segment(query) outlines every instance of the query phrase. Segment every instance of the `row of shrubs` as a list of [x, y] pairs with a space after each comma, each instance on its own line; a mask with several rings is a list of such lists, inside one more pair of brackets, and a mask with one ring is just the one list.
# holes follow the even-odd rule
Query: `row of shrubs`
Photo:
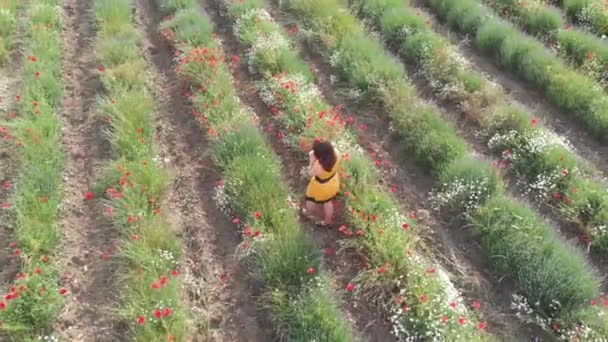
[[112, 158], [97, 181], [95, 192], [102, 198], [105, 208], [103, 213], [120, 233], [119, 250], [121, 279], [115, 291], [120, 293], [120, 303], [116, 311], [117, 315], [131, 329], [133, 341], [185, 341], [187, 329], [187, 314], [181, 299], [181, 278], [177, 272], [181, 248], [180, 242], [161, 207], [162, 198], [170, 182], [167, 170], [158, 157], [154, 140], [155, 128], [153, 95], [148, 90], [154, 85], [138, 46], [140, 38], [134, 24], [132, 13], [134, 2], [130, 0], [94, 0], [97, 23], [96, 57], [101, 82], [103, 86], [97, 100], [98, 119], [107, 121], [106, 130], [107, 138], [111, 146]]
[[586, 31], [572, 27], [564, 19], [560, 10], [540, 0], [532, 0], [524, 5], [515, 0], [496, 0], [490, 2], [497, 12], [517, 23], [521, 27], [529, 33], [549, 42], [564, 58], [588, 76], [597, 80], [604, 89], [608, 85], [608, 44], [599, 37]]
[[[389, 57], [380, 43], [372, 39], [356, 19], [337, 0], [291, 0], [282, 3], [283, 8], [299, 18], [303, 26], [299, 29], [330, 61], [333, 70], [339, 81], [349, 85], [362, 102], [373, 101], [378, 104], [391, 120], [391, 127], [401, 139], [404, 149], [423, 166], [437, 177], [439, 186], [435, 198], [438, 204], [463, 216], [480, 237], [483, 250], [499, 273], [514, 279], [520, 293], [531, 303], [533, 311], [558, 326], [560, 335], [577, 334], [579, 323], [588, 326], [601, 336], [605, 328], [600, 318], [587, 314], [601, 309], [591, 305], [591, 299], [598, 299], [600, 283], [594, 271], [579, 251], [563, 241], [552, 226], [543, 220], [536, 212], [506, 194], [497, 170], [488, 163], [472, 157], [467, 153], [464, 141], [457, 136], [453, 128], [444, 121], [436, 108], [423, 102], [407, 79], [402, 65]], [[397, 12], [392, 19], [400, 18]]]
[[362, 270], [351, 283], [357, 293], [380, 302], [385, 314], [391, 322], [393, 332], [400, 340], [410, 337], [478, 341], [493, 339], [485, 332], [486, 324], [480, 320], [473, 301], [467, 303], [460, 295], [443, 269], [421, 252], [427, 250], [421, 243], [420, 230], [413, 215], [404, 215], [386, 185], [382, 185], [381, 175], [375, 164], [358, 144], [350, 127], [354, 124], [339, 108], [333, 107], [323, 99], [308, 65], [302, 61], [284, 29], [276, 23], [265, 9], [266, 2], [250, 0], [245, 3], [225, 1], [226, 12], [234, 21], [234, 33], [247, 52], [246, 63], [256, 80], [258, 93], [277, 123], [278, 130], [276, 136], [295, 151], [304, 160], [315, 138], [331, 140], [341, 155], [340, 175], [343, 185], [345, 216], [347, 223], [338, 229], [345, 238], [341, 241], [343, 249], [351, 249], [363, 256]]
[[230, 69], [237, 60], [226, 56], [219, 42], [213, 33], [213, 27], [208, 17], [201, 14], [201, 10], [194, 0], [164, 1], [164, 9], [172, 16], [162, 23], [162, 33], [176, 46], [175, 72], [180, 80], [186, 83], [187, 95], [194, 107], [193, 114], [206, 130], [211, 141], [210, 154], [224, 176], [215, 195], [218, 205], [242, 230], [243, 241], [237, 251], [243, 262], [249, 266], [253, 277], [264, 285], [259, 303], [267, 312], [279, 335], [292, 341], [354, 341], [354, 334], [345, 316], [341, 311], [329, 278], [323, 271], [323, 262], [321, 253], [308, 238], [300, 226], [298, 214], [286, 185], [282, 180], [282, 165], [267, 143], [257, 127], [257, 115], [240, 103]]
[[572, 20], [585, 26], [592, 31], [602, 36], [608, 35], [608, 9], [603, 1], [599, 0], [557, 0], [556, 3], [565, 10], [568, 17]]
[[427, 3], [437, 15], [451, 27], [458, 31], [471, 37], [474, 45], [481, 51], [493, 57], [497, 63], [513, 72], [526, 81], [543, 91], [548, 101], [564, 111], [573, 115], [573, 119], [577, 121], [596, 138], [601, 141], [606, 141], [608, 128], [608, 98], [599, 84], [577, 73], [564, 63], [541, 43], [521, 32], [510, 23], [493, 15], [491, 11], [477, 0], [434, 0]]
[[11, 192], [9, 201], [2, 205], [2, 210], [6, 210], [5, 223], [14, 228], [13, 255], [21, 261], [21, 268], [14, 281], [0, 300], [0, 330], [13, 339], [24, 341], [36, 338], [50, 327], [63, 303], [63, 296], [68, 294], [59, 284], [59, 270], [53, 257], [60, 241], [57, 219], [61, 196], [61, 174], [64, 157], [60, 140], [60, 121], [57, 113], [63, 93], [61, 78], [61, 21], [58, 0], [41, 0], [24, 7], [25, 40], [22, 67], [18, 75], [20, 84], [14, 99], [15, 111], [2, 126], [3, 143], [13, 152], [16, 171], [14, 184], [5, 183], [3, 187]]
[[584, 234], [589, 237], [590, 246], [604, 253], [608, 252], [608, 232], [604, 227], [608, 222], [608, 193], [603, 185], [591, 177], [598, 172], [574, 153], [574, 148], [546, 128], [523, 107], [507, 102], [503, 88], [489, 81], [470, 66], [466, 60], [448, 40], [433, 31], [428, 24], [429, 18], [423, 12], [393, 0], [377, 1], [351, 1], [358, 14], [372, 21], [387, 39], [398, 46], [401, 54], [407, 61], [416, 65], [440, 98], [456, 105], [470, 119], [479, 124], [488, 146], [502, 160], [495, 166], [501, 168], [511, 168], [521, 176], [525, 187], [536, 198], [555, 207], [564, 218], [578, 224]]

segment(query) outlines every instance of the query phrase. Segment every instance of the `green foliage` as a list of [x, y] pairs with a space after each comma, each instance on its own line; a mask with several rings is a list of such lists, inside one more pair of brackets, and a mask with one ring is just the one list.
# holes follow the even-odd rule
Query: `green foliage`
[[[585, 305], [599, 293], [599, 284], [592, 268], [584, 257], [569, 245], [565, 244], [550, 225], [539, 219], [534, 211], [505, 196], [497, 196], [491, 199], [474, 214], [472, 221], [473, 226], [482, 236], [484, 252], [500, 270], [513, 277], [530, 302], [540, 302], [539, 307], [542, 313], [551, 317], [557, 317], [574, 312]], [[555, 305], [554, 301], [560, 304]]]

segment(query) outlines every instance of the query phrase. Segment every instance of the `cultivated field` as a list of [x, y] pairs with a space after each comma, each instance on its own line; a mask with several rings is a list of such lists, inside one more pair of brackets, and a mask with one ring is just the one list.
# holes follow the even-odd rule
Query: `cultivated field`
[[[340, 342], [354, 341], [608, 341], [608, 187], [608, 6], [600, 0], [0, 0], [0, 341], [254, 341]], [[339, 152], [341, 186], [335, 228], [319, 227], [299, 213], [307, 178], [308, 153], [316, 139], [329, 139]]]

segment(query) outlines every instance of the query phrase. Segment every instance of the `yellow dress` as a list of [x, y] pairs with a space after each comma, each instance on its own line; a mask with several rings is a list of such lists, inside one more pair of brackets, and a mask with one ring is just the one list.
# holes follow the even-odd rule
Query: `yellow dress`
[[[306, 200], [308, 200], [320, 204], [326, 203], [334, 199], [338, 194], [340, 187], [340, 182], [338, 173], [339, 167], [339, 157], [332, 168], [329, 172], [322, 168], [322, 173], [318, 176], [313, 176], [309, 182], [306, 191]], [[318, 161], [314, 162], [318, 164]]]

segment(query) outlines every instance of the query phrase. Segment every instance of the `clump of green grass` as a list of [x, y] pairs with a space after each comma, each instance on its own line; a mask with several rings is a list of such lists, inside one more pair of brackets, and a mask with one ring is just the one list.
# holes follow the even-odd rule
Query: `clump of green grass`
[[95, 0], [95, 10], [98, 26], [98, 36], [96, 48], [100, 77], [106, 93], [98, 98], [97, 108], [101, 116], [109, 122], [105, 133], [111, 144], [114, 160], [107, 166], [103, 175], [96, 186], [97, 193], [105, 193], [106, 214], [122, 234], [120, 253], [123, 261], [124, 276], [121, 280], [121, 305], [115, 312], [132, 330], [132, 338], [137, 341], [170, 340], [180, 341], [186, 339], [188, 327], [188, 315], [181, 301], [181, 280], [178, 272], [181, 249], [180, 241], [172, 230], [161, 208], [161, 202], [170, 180], [169, 172], [157, 164], [154, 137], [154, 102], [147, 89], [151, 81], [146, 72], [146, 66], [137, 44], [140, 38], [135, 29], [132, 16], [132, 0]]
[[[46, 331], [51, 325], [63, 303], [64, 290], [59, 287], [59, 272], [52, 258], [59, 242], [59, 233], [57, 225], [58, 208], [61, 201], [61, 172], [63, 164], [63, 154], [60, 142], [60, 125], [55, 113], [62, 95], [62, 87], [60, 79], [60, 55], [61, 47], [59, 19], [55, 1], [41, 1], [27, 6], [24, 20], [26, 29], [23, 66], [20, 72], [21, 82], [15, 99], [18, 116], [13, 120], [0, 125], [8, 128], [10, 138], [3, 141], [15, 151], [17, 177], [14, 182], [15, 189], [9, 201], [8, 213], [15, 238], [14, 255], [22, 260], [21, 271], [2, 298], [3, 310], [0, 310], [1, 331], [16, 340], [24, 340]], [[0, 34], [7, 43], [14, 27], [15, 1], [4, 1], [0, 9]], [[12, 13], [13, 18], [10, 22], [11, 27], [6, 26], [8, 13]], [[4, 46], [11, 49], [10, 43]]]

